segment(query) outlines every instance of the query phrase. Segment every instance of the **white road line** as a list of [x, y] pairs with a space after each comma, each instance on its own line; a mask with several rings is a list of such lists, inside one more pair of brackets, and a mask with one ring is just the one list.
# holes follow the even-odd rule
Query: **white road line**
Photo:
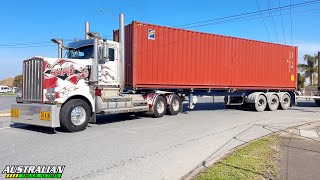
[[300, 130], [300, 135], [304, 137], [312, 138], [319, 137], [318, 132], [317, 134], [316, 130]]
[[3, 113], [1, 114], [0, 112], [0, 117], [7, 117], [11, 116], [11, 113]]

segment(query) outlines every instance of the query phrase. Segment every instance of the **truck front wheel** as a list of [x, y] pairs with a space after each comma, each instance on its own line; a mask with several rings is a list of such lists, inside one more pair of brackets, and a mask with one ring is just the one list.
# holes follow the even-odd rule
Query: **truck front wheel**
[[80, 99], [72, 99], [64, 104], [61, 109], [60, 114], [60, 123], [63, 130], [71, 132], [75, 132], [85, 130], [88, 124], [91, 113], [91, 110], [88, 104], [84, 101]]

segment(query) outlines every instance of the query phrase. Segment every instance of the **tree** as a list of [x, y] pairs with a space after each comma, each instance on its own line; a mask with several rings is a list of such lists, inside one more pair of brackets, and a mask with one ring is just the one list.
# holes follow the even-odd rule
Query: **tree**
[[14, 87], [18, 87], [22, 86], [22, 84], [23, 76], [21, 75], [17, 75], [14, 79], [13, 85]]
[[303, 76], [299, 73], [298, 74], [297, 82], [298, 84], [298, 90], [302, 90], [300, 89], [304, 88], [305, 84], [305, 77]]
[[313, 82], [314, 82], [313, 79], [313, 74], [318, 71], [317, 64], [317, 59], [319, 59], [315, 56], [312, 56], [307, 54], [305, 54], [303, 58], [306, 63], [307, 64], [298, 64], [299, 71], [303, 72], [304, 73], [304, 77], [309, 78], [310, 78], [310, 84], [313, 85], [314, 85]]

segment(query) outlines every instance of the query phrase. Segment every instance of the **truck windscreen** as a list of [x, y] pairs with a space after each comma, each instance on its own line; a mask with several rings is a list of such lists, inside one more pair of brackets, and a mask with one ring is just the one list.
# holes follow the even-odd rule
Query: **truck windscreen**
[[93, 46], [84, 46], [86, 47], [82, 47], [78, 49], [68, 49], [67, 53], [66, 54], [67, 58], [74, 59], [86, 59], [93, 58]]

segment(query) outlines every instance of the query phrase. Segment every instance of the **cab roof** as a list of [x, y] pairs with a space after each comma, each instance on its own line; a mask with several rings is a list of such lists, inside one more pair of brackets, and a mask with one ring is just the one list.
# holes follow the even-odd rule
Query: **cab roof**
[[81, 40], [69, 43], [66, 47], [66, 48], [71, 49], [77, 49], [82, 47], [89, 46], [94, 44], [94, 39], [87, 39], [85, 40]]

